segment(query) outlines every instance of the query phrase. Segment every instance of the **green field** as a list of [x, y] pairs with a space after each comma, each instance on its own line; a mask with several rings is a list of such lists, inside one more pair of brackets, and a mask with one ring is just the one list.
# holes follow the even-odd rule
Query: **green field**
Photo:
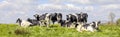
[[85, 32], [87, 31], [80, 33], [82, 32], [77, 32], [76, 29], [72, 29], [68, 28], [60, 27], [56, 25], [52, 25], [52, 26], [48, 28], [44, 27], [36, 26], [25, 28], [23, 28], [17, 25], [13, 24], [0, 24], [0, 37], [120, 37], [120, 26], [114, 25], [101, 25], [100, 28], [101, 32]]

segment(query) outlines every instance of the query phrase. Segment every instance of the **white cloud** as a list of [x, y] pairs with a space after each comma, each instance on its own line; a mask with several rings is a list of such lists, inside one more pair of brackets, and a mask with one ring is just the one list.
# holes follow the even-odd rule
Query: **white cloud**
[[105, 9], [120, 9], [120, 4], [110, 4], [106, 5], [102, 5], [101, 7]]
[[[108, 13], [104, 13], [107, 12], [113, 11], [113, 12], [117, 10], [120, 10], [120, 0], [47, 0], [49, 1], [45, 0], [46, 1], [42, 0], [2, 0], [4, 1], [0, 2], [0, 14], [2, 14], [2, 16], [0, 16], [0, 17], [4, 16], [6, 18], [9, 18], [7, 17], [12, 18], [16, 15], [18, 15], [18, 17], [24, 16], [26, 16], [22, 18], [24, 18], [30, 15], [27, 13], [31, 13], [31, 14], [35, 11], [50, 12], [63, 12], [61, 13], [69, 12], [74, 13], [72, 12], [76, 13], [74, 12], [80, 12], [84, 11], [88, 12], [86, 11], [91, 12], [91, 15], [95, 14], [101, 16], [105, 15], [104, 16]], [[4, 19], [4, 18], [0, 18], [0, 19]], [[120, 12], [120, 11], [116, 11], [119, 12]]]
[[[5, 12], [5, 10], [7, 14], [8, 12], [9, 17], [11, 15], [20, 14], [24, 14], [27, 13], [33, 9], [35, 9], [35, 5], [34, 4], [33, 6], [34, 2], [33, 0], [18, 0], [20, 1], [16, 0], [5, 0], [0, 3], [1, 5], [0, 6], [0, 10], [1, 12]], [[9, 15], [9, 14], [10, 14], [10, 15]]]
[[[0, 18], [0, 20], [1, 22], [9, 22], [10, 23], [12, 22], [13, 23], [17, 18], [21, 17], [21, 18], [25, 18], [26, 17], [27, 19], [28, 15], [30, 15], [30, 14], [28, 14], [29, 12], [33, 12], [36, 8], [37, 5], [35, 2], [38, 2], [34, 0], [4, 0], [0, 2], [0, 17], [3, 17], [4, 16], [4, 18]], [[6, 19], [10, 20], [11, 22], [7, 21]], [[12, 20], [11, 20], [12, 19]], [[13, 20], [14, 19], [14, 20]]]
[[89, 11], [93, 11], [94, 10], [94, 6], [87, 6], [86, 5], [85, 10]]
[[87, 4], [90, 4], [91, 3], [90, 0], [69, 0], [71, 1], [68, 0], [67, 1], [75, 3]]
[[51, 3], [58, 4], [65, 2], [70, 3], [74, 3], [85, 4], [90, 4], [91, 3], [90, 0], [49, 0]]
[[[65, 5], [57, 4], [42, 4], [41, 6], [41, 3], [38, 7], [39, 11], [44, 11], [45, 9], [45, 11], [50, 10], [51, 11], [54, 10], [60, 12], [58, 11], [63, 12], [75, 12], [73, 11], [77, 12], [81, 12], [82, 10], [89, 11], [93, 11], [94, 9], [94, 7], [92, 6], [84, 6], [86, 7], [82, 6], [77, 6], [73, 4], [63, 4]], [[48, 11], [48, 12], [49, 12], [49, 11]]]
[[[61, 4], [63, 4], [65, 2], [66, 3], [79, 4], [80, 5], [81, 4], [85, 5], [94, 4], [98, 4], [96, 5], [101, 4], [111, 4], [116, 3], [120, 3], [120, 0], [49, 0], [48, 3]], [[49, 1], [50, 1], [50, 2], [49, 3]]]

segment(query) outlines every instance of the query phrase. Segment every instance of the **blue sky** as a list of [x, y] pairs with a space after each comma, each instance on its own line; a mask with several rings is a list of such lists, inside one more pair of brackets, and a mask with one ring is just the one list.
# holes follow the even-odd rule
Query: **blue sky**
[[105, 22], [109, 21], [109, 20], [108, 16], [110, 12], [114, 13], [116, 15], [115, 20], [119, 18], [120, 18], [120, 0], [0, 0], [0, 23], [15, 23], [15, 22], [17, 18], [22, 18], [20, 19], [26, 20], [28, 18], [34, 18], [33, 15], [36, 14], [40, 14], [40, 15], [44, 13], [52, 13], [56, 12], [61, 13], [63, 14], [63, 18], [64, 20], [66, 16], [64, 15], [68, 14], [73, 13], [78, 13], [83, 12], [88, 13], [89, 17], [88, 18], [88, 22], [90, 22], [98, 20]]

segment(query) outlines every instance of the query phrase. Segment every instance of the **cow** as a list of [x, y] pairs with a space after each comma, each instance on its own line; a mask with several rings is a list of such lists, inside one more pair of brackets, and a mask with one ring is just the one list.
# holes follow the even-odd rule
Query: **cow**
[[77, 27], [77, 23], [73, 23], [69, 21], [65, 20], [63, 20], [60, 22], [62, 27], [74, 28], [76, 28]]
[[78, 15], [78, 22], [83, 23], [87, 23], [88, 14], [86, 13], [81, 12], [81, 13], [76, 15]]
[[49, 17], [51, 17], [49, 19], [51, 20], [53, 24], [56, 22], [60, 23], [60, 22], [62, 19], [62, 14], [60, 13], [51, 13]]
[[42, 22], [44, 21], [45, 25], [48, 27], [49, 24], [52, 24], [50, 23], [51, 21], [54, 25], [55, 22], [61, 23], [60, 22], [62, 19], [62, 14], [60, 13], [46, 13], [40, 16], [38, 14], [34, 15], [34, 17]]
[[98, 31], [100, 31], [99, 28], [100, 21], [96, 21], [95, 23], [93, 20], [93, 22], [89, 24], [79, 25], [77, 26], [76, 30], [80, 32], [84, 31], [88, 31], [93, 32], [97, 30]]
[[40, 25], [44, 25], [42, 26], [46, 25], [47, 26], [46, 20], [44, 19], [46, 19], [46, 15], [48, 15], [48, 13], [44, 13], [46, 14], [39, 15], [37, 14], [33, 15], [38, 21], [39, 19]]
[[67, 21], [74, 23], [72, 22], [77, 22], [77, 17], [71, 14], [65, 16], [67, 16]]
[[74, 24], [75, 25], [75, 29], [76, 28], [78, 21], [78, 15], [76, 14], [68, 14], [70, 15], [66, 15], [67, 22], [68, 26], [69, 28], [69, 26]]
[[28, 18], [27, 21], [33, 24], [29, 26], [32, 26], [39, 25], [40, 27], [40, 23], [39, 20], [35, 19], [32, 19]]
[[19, 17], [16, 22], [17, 24], [18, 22], [21, 27], [27, 27], [33, 24], [29, 22], [30, 21], [20, 19]]

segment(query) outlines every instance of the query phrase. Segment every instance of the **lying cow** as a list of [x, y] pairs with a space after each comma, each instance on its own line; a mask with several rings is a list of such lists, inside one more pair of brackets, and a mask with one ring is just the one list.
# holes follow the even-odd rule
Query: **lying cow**
[[97, 30], [98, 31], [99, 31], [99, 27], [100, 21], [96, 22], [93, 22], [89, 24], [78, 25], [77, 27], [77, 31], [81, 32], [84, 31], [88, 31], [93, 32]]
[[30, 22], [26, 20], [21, 20], [19, 17], [16, 22], [17, 24], [18, 22], [21, 27], [27, 27], [33, 24], [31, 23]]

